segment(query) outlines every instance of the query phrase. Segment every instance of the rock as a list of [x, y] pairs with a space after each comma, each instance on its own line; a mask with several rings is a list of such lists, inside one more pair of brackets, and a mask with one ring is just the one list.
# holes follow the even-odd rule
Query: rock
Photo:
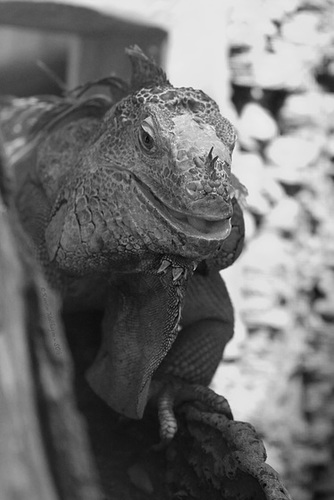
[[286, 195], [285, 191], [280, 183], [275, 180], [271, 174], [271, 169], [265, 169], [265, 173], [263, 181], [264, 183], [264, 191], [271, 204], [275, 204], [285, 197]]
[[310, 68], [313, 62], [311, 55], [309, 50], [304, 52], [288, 44], [276, 41], [273, 52], [267, 52], [255, 51], [252, 58], [253, 78], [253, 84], [258, 86], [264, 89], [273, 90], [285, 89], [291, 91], [304, 90], [309, 86], [311, 78], [310, 73]]
[[285, 197], [273, 208], [267, 216], [265, 220], [265, 229], [271, 229], [292, 235], [296, 234], [302, 223], [303, 219], [302, 214], [302, 210], [299, 203], [294, 199], [287, 197]]
[[318, 288], [324, 297], [317, 299], [314, 304], [314, 310], [319, 314], [325, 319], [332, 322], [334, 321], [334, 274], [328, 269], [323, 268], [320, 277], [318, 284]]
[[281, 26], [281, 34], [285, 41], [295, 44], [299, 44], [310, 45], [318, 48], [330, 44], [331, 40], [331, 34], [324, 32], [321, 17], [318, 12], [312, 11], [299, 11]]
[[247, 307], [243, 312], [243, 317], [245, 321], [250, 328], [269, 328], [275, 330], [286, 330], [290, 326], [292, 321], [292, 317], [288, 310], [282, 307], [274, 307], [270, 309], [261, 309], [263, 308], [257, 310], [254, 305], [252, 300], [249, 305], [249, 310]]
[[[327, 272], [323, 272], [321, 276], [319, 278], [318, 286], [321, 293], [328, 297], [332, 297], [332, 301], [334, 304], [334, 275], [333, 271], [331, 272], [328, 268]], [[334, 307], [333, 309], [333, 315], [334, 313]]]
[[[278, 135], [278, 126], [270, 113], [263, 107], [255, 102], [247, 103], [242, 110], [239, 121], [237, 125], [238, 131], [238, 137], [241, 145], [247, 148], [247, 145], [252, 145], [255, 141], [264, 142], [268, 142]], [[258, 149], [251, 147], [247, 149]]]
[[247, 185], [248, 192], [247, 203], [248, 208], [260, 214], [264, 214], [268, 212], [269, 207], [269, 203], [263, 195], [264, 164], [260, 156], [252, 153], [243, 153], [239, 152], [234, 158], [234, 173], [244, 185]]
[[[231, 22], [228, 27], [228, 31], [227, 34], [230, 45], [232, 49], [241, 48], [241, 47], [251, 49], [255, 44], [256, 46], [260, 45], [264, 47], [265, 43], [265, 33], [262, 31], [269, 31], [267, 30], [263, 30], [264, 25], [257, 30], [258, 24], [252, 25], [251, 23], [242, 20], [235, 22]], [[266, 24], [270, 26], [269, 32], [275, 31], [275, 28], [273, 24], [267, 22]]]
[[[286, 185], [302, 186], [308, 183], [312, 176], [312, 170], [320, 161], [322, 150], [324, 149], [323, 136], [314, 136], [310, 130], [300, 129], [301, 134], [280, 136], [272, 141], [265, 150], [265, 154], [272, 178]], [[302, 136], [306, 133], [305, 137]]]
[[276, 203], [286, 195], [281, 185], [272, 178], [271, 169], [267, 169], [260, 155], [253, 153], [248, 153], [237, 151], [234, 157], [233, 164], [233, 170], [235, 174], [248, 189], [248, 195], [246, 199], [246, 207], [257, 214], [263, 215], [267, 214], [270, 208], [271, 204]]
[[315, 47], [311, 50], [309, 46], [294, 46], [277, 38], [271, 43], [272, 47], [268, 52], [267, 46], [259, 43], [251, 46], [247, 46], [245, 41], [243, 50], [230, 51], [230, 60], [231, 78], [233, 83], [240, 86], [257, 87], [261, 89], [272, 90], [304, 91], [314, 84], [314, 78], [313, 74], [315, 67], [319, 62], [319, 52]]
[[299, 170], [316, 163], [320, 156], [322, 145], [318, 140], [308, 140], [292, 135], [283, 135], [273, 140], [268, 146], [265, 151], [265, 156], [271, 164], [281, 167]]
[[301, 127], [318, 127], [323, 130], [327, 127], [328, 115], [326, 108], [329, 104], [322, 94], [313, 91], [305, 93], [289, 95], [285, 101], [283, 106], [280, 111], [279, 118], [282, 128], [286, 131]]
[[327, 136], [326, 147], [326, 151], [329, 157], [332, 159], [334, 158], [334, 133], [332, 132], [331, 134]]
[[235, 0], [230, 6], [227, 34], [230, 46], [233, 47], [254, 47], [265, 46], [266, 41], [266, 37], [270, 37], [277, 33], [277, 27], [271, 20], [263, 9], [263, 4], [262, 0], [252, 0], [252, 2], [246, 2], [243, 0]]
[[323, 109], [324, 117], [326, 120], [326, 125], [329, 130], [329, 131], [333, 131], [334, 115], [334, 97], [333, 93], [324, 93], [322, 94], [323, 104]]
[[[235, 323], [234, 327], [235, 331], [233, 338], [229, 341], [225, 348], [223, 360], [226, 362], [233, 361], [241, 357], [243, 351], [243, 347], [245, 339], [247, 334], [245, 325], [238, 313], [235, 318]], [[215, 379], [212, 380], [213, 384], [215, 384]]]
[[332, 4], [332, 0], [299, 0], [300, 6], [301, 9], [318, 10], [324, 12], [329, 8], [330, 8]]
[[[284, 240], [275, 232], [263, 231], [252, 241], [252, 243], [245, 251], [243, 257], [244, 274], [242, 288], [247, 284], [248, 288], [257, 289], [261, 293], [260, 289], [263, 288], [264, 295], [268, 291], [267, 286], [267, 282], [272, 290], [274, 286], [279, 290], [282, 290], [278, 280], [283, 283], [287, 276], [290, 275], [290, 285], [293, 286], [292, 276], [295, 265], [295, 253], [291, 242]], [[273, 280], [276, 281], [274, 285]]]
[[[325, 233], [321, 235], [322, 256], [328, 267], [334, 268], [334, 246], [333, 229], [331, 232], [327, 231], [327, 237], [326, 239]], [[332, 224], [333, 226], [333, 222], [331, 219], [329, 222], [328, 220], [328, 225]]]
[[288, 15], [294, 12], [298, 9], [301, 0], [280, 0], [279, 2], [276, 0], [268, 0], [265, 6], [267, 14], [271, 20], [276, 21], [281, 21]]

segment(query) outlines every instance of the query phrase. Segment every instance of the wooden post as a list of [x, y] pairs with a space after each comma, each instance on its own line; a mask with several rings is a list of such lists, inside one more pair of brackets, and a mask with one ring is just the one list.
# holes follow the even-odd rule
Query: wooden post
[[70, 363], [56, 305], [57, 301], [44, 279], [33, 257], [31, 249], [20, 226], [10, 199], [6, 162], [0, 143], [0, 361], [0, 482], [1, 500], [10, 500], [14, 498], [33, 500], [96, 500], [101, 499], [95, 476], [94, 466], [89, 453], [89, 448], [82, 421], [75, 407]]

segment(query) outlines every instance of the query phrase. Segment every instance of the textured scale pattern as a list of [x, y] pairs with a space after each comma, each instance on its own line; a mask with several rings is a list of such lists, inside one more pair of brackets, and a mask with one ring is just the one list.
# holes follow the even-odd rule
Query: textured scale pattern
[[252, 500], [291, 500], [291, 497], [279, 478], [277, 473], [266, 462], [266, 451], [254, 428], [249, 424], [232, 420], [224, 412], [213, 409], [209, 411], [199, 407], [195, 402], [186, 402], [179, 408], [178, 417], [180, 430], [176, 438], [169, 444], [168, 455], [169, 459], [168, 470], [173, 493], [176, 498], [190, 498], [194, 500], [209, 498], [213, 500], [229, 499]]
[[87, 97], [85, 92], [95, 87], [93, 81], [63, 96], [24, 99], [6, 98], [0, 101], [0, 120], [4, 133], [6, 150], [14, 167], [16, 192], [15, 199], [23, 226], [31, 238], [51, 285], [61, 291], [66, 309], [103, 308], [103, 339], [98, 356], [88, 372], [87, 378], [95, 392], [116, 411], [132, 418], [141, 418], [149, 399], [157, 400], [162, 416], [162, 428], [169, 437], [176, 431], [172, 403], [179, 401], [180, 381], [187, 386], [186, 394], [199, 397], [199, 387], [209, 383], [221, 358], [226, 344], [233, 334], [233, 309], [219, 271], [232, 264], [241, 252], [244, 233], [241, 205], [246, 191], [231, 171], [231, 158], [236, 136], [233, 126], [221, 115], [216, 103], [200, 90], [173, 87], [162, 70], [136, 46], [127, 50], [132, 66], [132, 80], [128, 84], [113, 76], [95, 82], [110, 89], [110, 97], [95, 95]]

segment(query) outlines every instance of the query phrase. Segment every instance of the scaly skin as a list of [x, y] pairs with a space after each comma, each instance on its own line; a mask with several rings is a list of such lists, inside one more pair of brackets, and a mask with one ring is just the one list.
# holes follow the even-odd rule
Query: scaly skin
[[51, 284], [61, 290], [66, 308], [104, 307], [105, 313], [103, 328], [103, 340], [99, 354], [88, 374], [88, 380], [95, 391], [116, 411], [133, 418], [141, 418], [149, 397], [165, 393], [164, 377], [175, 377], [196, 384], [209, 384], [226, 344], [233, 332], [233, 311], [224, 285], [217, 271], [233, 263], [241, 251], [243, 240], [243, 217], [237, 200], [245, 190], [231, 172], [231, 156], [236, 138], [234, 128], [220, 113], [216, 103], [201, 91], [190, 88], [173, 88], [163, 72], [137, 48], [127, 50], [132, 63], [133, 75], [130, 86], [111, 76], [102, 82], [111, 88], [113, 99], [99, 96], [83, 98], [78, 91], [63, 98], [7, 99], [0, 114], [16, 176], [16, 202], [23, 225], [32, 238]]

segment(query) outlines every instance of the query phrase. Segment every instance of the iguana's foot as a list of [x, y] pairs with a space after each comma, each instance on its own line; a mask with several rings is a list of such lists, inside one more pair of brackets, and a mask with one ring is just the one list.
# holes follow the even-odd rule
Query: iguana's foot
[[174, 410], [175, 407], [187, 401], [191, 401], [194, 406], [201, 410], [223, 415], [232, 420], [233, 416], [229, 405], [226, 399], [222, 396], [217, 394], [208, 387], [198, 384], [191, 384], [175, 378], [169, 378], [165, 383], [159, 380], [153, 380], [151, 384], [151, 393], [156, 401], [158, 409], [158, 415], [160, 427], [161, 446], [173, 439], [178, 429], [177, 420]]

